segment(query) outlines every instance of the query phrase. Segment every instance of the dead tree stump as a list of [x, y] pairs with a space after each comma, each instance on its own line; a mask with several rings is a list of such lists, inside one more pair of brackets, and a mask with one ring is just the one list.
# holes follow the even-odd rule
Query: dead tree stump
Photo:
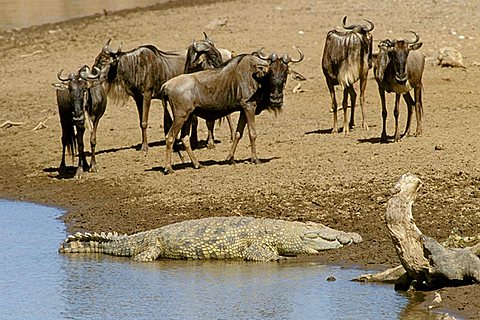
[[423, 234], [415, 224], [412, 212], [412, 206], [417, 196], [417, 192], [421, 186], [421, 180], [413, 174], [404, 174], [395, 185], [392, 196], [388, 202], [385, 217], [388, 230], [403, 268], [398, 267], [373, 275], [363, 275], [353, 280], [362, 281], [392, 281], [392, 277], [398, 277], [395, 283], [395, 290], [406, 290], [412, 288], [419, 290], [433, 290], [447, 286], [456, 286], [480, 283], [480, 259], [478, 255], [480, 251], [480, 245], [467, 248], [445, 248], [435, 240]]

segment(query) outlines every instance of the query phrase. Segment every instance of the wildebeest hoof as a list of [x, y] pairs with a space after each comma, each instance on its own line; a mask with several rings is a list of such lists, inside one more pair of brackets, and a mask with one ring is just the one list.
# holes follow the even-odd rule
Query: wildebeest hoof
[[225, 161], [228, 163], [232, 165], [235, 164], [235, 161], [233, 157], [227, 157]]
[[255, 165], [261, 164], [261, 161], [258, 159], [252, 159], [251, 162], [253, 164], [257, 164]]
[[194, 165], [195, 170], [196, 169], [200, 169], [204, 167], [203, 165], [199, 164], [198, 165]]
[[174, 172], [174, 171], [171, 167], [169, 168], [165, 168], [163, 172], [165, 174], [163, 175], [167, 175], [170, 174]]

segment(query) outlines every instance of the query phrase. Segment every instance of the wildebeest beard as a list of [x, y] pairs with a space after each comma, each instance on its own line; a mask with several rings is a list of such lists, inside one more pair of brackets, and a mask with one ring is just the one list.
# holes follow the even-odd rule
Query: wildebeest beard
[[[269, 72], [264, 76], [259, 78], [255, 77], [258, 82], [259, 82], [260, 86], [252, 99], [255, 99], [257, 104], [255, 114], [259, 115], [262, 111], [267, 110], [274, 113], [276, 117], [280, 112], [281, 114], [283, 103], [283, 98], [281, 103], [276, 103], [271, 101], [271, 93], [274, 88], [271, 83], [271, 78], [273, 75]], [[282, 91], [284, 89], [282, 86]]]

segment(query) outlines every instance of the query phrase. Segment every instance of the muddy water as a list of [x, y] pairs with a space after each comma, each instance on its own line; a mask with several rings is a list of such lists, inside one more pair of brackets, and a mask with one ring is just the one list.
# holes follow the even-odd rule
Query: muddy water
[[0, 0], [0, 30], [6, 30], [16, 28], [20, 28], [47, 23], [60, 21], [82, 16], [85, 16], [104, 12], [104, 10], [113, 11], [137, 7], [141, 7], [163, 2], [167, 2], [167, 0], [66, 0]]
[[[133, 263], [129, 259], [98, 255], [62, 255], [57, 253], [57, 248], [65, 236], [64, 226], [57, 218], [62, 214], [61, 210], [25, 203], [0, 200], [0, 319], [243, 319], [397, 319], [408, 304], [408, 299], [403, 295], [396, 293], [390, 285], [369, 285], [348, 281], [366, 271], [322, 265], [314, 262], [295, 262], [295, 258], [288, 262], [276, 263], [256, 263], [236, 261], [215, 261], [205, 262], [164, 260], [151, 263]], [[325, 281], [330, 276], [334, 276], [336, 281]]]

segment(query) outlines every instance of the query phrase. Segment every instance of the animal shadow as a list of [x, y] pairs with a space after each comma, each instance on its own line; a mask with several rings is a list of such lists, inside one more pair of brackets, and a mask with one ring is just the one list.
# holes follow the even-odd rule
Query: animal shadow
[[393, 136], [388, 136], [386, 141], [382, 140], [381, 137], [374, 137], [363, 139], [358, 139], [357, 141], [361, 143], [381, 144], [386, 144], [393, 143]]
[[333, 130], [332, 128], [328, 129], [322, 129], [311, 131], [305, 132], [305, 135], [320, 134], [331, 134]]
[[[207, 167], [217, 165], [223, 166], [225, 165], [246, 164], [251, 164], [250, 158], [244, 158], [246, 159], [236, 160], [233, 164], [229, 161], [225, 160], [218, 161], [216, 160], [212, 160], [200, 161], [201, 167]], [[186, 162], [184, 163], [171, 165], [174, 171], [186, 169], [193, 169], [193, 166], [191, 162]], [[154, 167], [150, 169], [144, 171], [151, 171], [164, 172], [165, 167], [161, 166], [157, 166], [159, 167]], [[273, 160], [280, 159], [280, 157], [273, 157], [266, 159], [260, 159], [261, 164], [268, 163]]]
[[[51, 167], [43, 169], [43, 172], [50, 173], [49, 176], [52, 178], [61, 180], [64, 179], [72, 179], [75, 175], [77, 170], [77, 166], [68, 166], [61, 172], [60, 172], [58, 167]], [[59, 173], [55, 176], [54, 173]]]

